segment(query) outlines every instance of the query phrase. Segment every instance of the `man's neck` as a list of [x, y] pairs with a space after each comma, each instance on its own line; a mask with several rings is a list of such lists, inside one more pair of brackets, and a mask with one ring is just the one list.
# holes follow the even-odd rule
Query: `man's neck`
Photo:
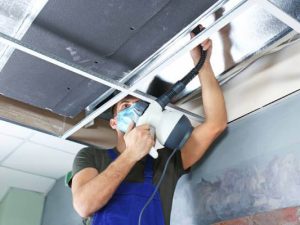
[[121, 153], [125, 151], [126, 147], [126, 145], [124, 139], [124, 135], [122, 134], [118, 134], [117, 144], [116, 148], [119, 153]]

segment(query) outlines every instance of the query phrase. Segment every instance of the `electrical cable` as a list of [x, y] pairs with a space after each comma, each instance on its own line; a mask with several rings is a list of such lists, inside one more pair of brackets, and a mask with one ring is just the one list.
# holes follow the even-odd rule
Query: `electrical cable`
[[161, 176], [157, 184], [155, 189], [145, 204], [141, 211], [139, 215], [138, 224], [139, 225], [141, 225], [141, 222], [143, 214], [145, 210], [153, 199], [159, 188], [163, 180], [163, 179], [165, 176], [167, 168], [172, 157], [174, 156], [178, 149], [174, 149], [170, 156], [168, 158], [165, 165]]

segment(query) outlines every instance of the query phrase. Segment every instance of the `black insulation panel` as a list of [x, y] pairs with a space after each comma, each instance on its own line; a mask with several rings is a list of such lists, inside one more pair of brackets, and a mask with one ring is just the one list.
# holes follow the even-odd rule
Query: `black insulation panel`
[[[181, 0], [90, 0], [75, 0], [69, 1], [49, 0], [23, 38], [22, 41], [44, 51], [54, 54], [64, 59], [116, 80], [121, 78], [128, 72], [137, 66], [181, 30], [195, 19], [217, 1]], [[0, 74], [0, 93], [6, 96], [44, 109], [48, 109], [58, 114], [70, 117], [74, 117], [104, 92], [108, 87], [97, 83], [33, 57], [19, 51], [15, 51]]]

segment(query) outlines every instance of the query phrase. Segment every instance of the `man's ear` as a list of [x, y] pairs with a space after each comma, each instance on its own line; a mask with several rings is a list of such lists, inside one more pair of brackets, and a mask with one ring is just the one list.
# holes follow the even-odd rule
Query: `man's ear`
[[110, 125], [112, 129], [116, 130], [117, 128], [117, 119], [116, 118], [112, 118], [111, 120], [110, 118]]

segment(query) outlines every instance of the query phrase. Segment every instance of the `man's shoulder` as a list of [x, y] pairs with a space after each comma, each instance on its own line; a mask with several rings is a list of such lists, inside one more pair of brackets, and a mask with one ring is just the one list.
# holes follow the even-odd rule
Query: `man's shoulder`
[[108, 149], [99, 148], [94, 146], [87, 146], [89, 147], [85, 147], [78, 151], [77, 155], [75, 156], [77, 157], [88, 156], [92, 156], [94, 157], [98, 155], [102, 155], [107, 154]]
[[109, 157], [107, 153], [107, 149], [103, 149], [91, 146], [90, 147], [86, 147], [80, 150], [75, 157], [74, 161], [73, 162], [73, 168], [72, 170], [74, 175], [83, 169], [88, 168], [94, 168], [98, 170], [98, 171], [102, 171], [108, 165], [110, 161]]
[[109, 161], [108, 150], [109, 149], [100, 148], [92, 146], [90, 146], [88, 147], [82, 148], [77, 154], [75, 157], [74, 162], [74, 164], [86, 164], [91, 165], [92, 163], [96, 166], [101, 163], [105, 163]]

